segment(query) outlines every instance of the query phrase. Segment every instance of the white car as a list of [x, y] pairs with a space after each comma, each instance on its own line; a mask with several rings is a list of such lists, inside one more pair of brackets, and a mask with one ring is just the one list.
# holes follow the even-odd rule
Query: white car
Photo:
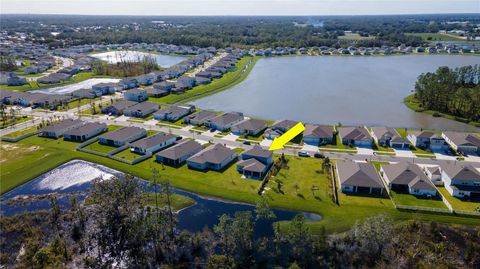
[[303, 157], [310, 157], [310, 154], [308, 152], [304, 151], [299, 151], [298, 154], [298, 156]]

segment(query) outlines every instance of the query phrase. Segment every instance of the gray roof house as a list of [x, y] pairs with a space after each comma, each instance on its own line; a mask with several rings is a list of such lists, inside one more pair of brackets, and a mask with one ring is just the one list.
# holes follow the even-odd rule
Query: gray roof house
[[265, 149], [264, 149], [256, 144], [253, 148], [242, 153], [240, 157], [241, 160], [237, 163], [237, 171], [242, 174], [247, 178], [257, 179], [261, 180], [267, 173], [273, 163], [273, 152]]
[[97, 91], [102, 93], [102, 95], [112, 94], [116, 92], [117, 91], [122, 89], [122, 87], [116, 83], [100, 83], [92, 86], [92, 90]]
[[439, 135], [434, 133], [435, 132], [427, 131], [414, 131], [408, 133], [407, 138], [415, 147], [430, 149], [433, 151], [443, 151], [448, 150], [449, 147], [444, 138]]
[[217, 115], [215, 112], [206, 110], [202, 110], [204, 111], [201, 111], [192, 115], [185, 117], [184, 122], [190, 124], [199, 126], [204, 124], [207, 120], [211, 119], [217, 116]]
[[203, 146], [199, 143], [194, 140], [181, 140], [172, 146], [157, 153], [155, 157], [157, 162], [176, 167], [182, 164], [189, 158], [195, 154], [203, 150]]
[[121, 100], [117, 102], [108, 106], [102, 108], [102, 113], [107, 114], [115, 115], [120, 116], [118, 115], [123, 115], [124, 111], [124, 110], [137, 104], [139, 104], [137, 102], [125, 100]]
[[445, 188], [452, 196], [461, 198], [468, 197], [471, 199], [476, 197], [476, 199], [480, 198], [480, 173], [478, 169], [469, 164], [460, 164], [454, 163], [442, 167], [442, 180], [444, 183]]
[[161, 81], [163, 82], [153, 84], [153, 88], [166, 91], [168, 92], [175, 87], [175, 84], [171, 82], [165, 81]]
[[107, 126], [105, 123], [91, 122], [74, 128], [67, 131], [63, 134], [64, 140], [70, 141], [83, 142], [89, 139], [102, 133], [107, 131]]
[[145, 129], [137, 127], [125, 127], [118, 130], [102, 135], [99, 139], [99, 143], [106, 145], [119, 147], [144, 137], [148, 134]]
[[235, 124], [243, 120], [244, 119], [243, 114], [244, 113], [236, 112], [229, 112], [221, 115], [207, 120], [205, 123], [206, 126], [212, 129], [223, 131], [225, 131], [229, 129]]
[[174, 122], [191, 113], [195, 110], [195, 106], [189, 105], [178, 105], [174, 106], [171, 106], [164, 109], [162, 109], [158, 111], [154, 114], [154, 118], [157, 120], [168, 121]]
[[220, 171], [237, 158], [237, 154], [235, 150], [222, 145], [223, 144], [216, 144], [208, 147], [197, 153], [191, 157], [187, 159], [187, 164], [190, 169], [203, 170], [213, 170]]
[[152, 153], [158, 151], [167, 147], [171, 145], [177, 141], [177, 137], [173, 135], [161, 132], [154, 135], [138, 140], [134, 142], [130, 145], [132, 151], [141, 154]]
[[371, 129], [371, 133], [374, 140], [377, 144], [382, 146], [395, 148], [402, 149], [409, 149], [410, 145], [408, 139], [404, 138], [402, 138], [399, 134], [394, 128], [386, 127], [372, 127]]
[[333, 140], [333, 130], [332, 126], [321, 125], [311, 124], [306, 124], [305, 129], [303, 133], [303, 140], [305, 144], [307, 144], [317, 146], [327, 144], [331, 144]]
[[281, 120], [276, 122], [266, 130], [264, 134], [265, 138], [273, 140], [275, 138], [280, 136], [284, 133], [286, 132], [298, 123], [299, 122], [288, 120]]
[[131, 89], [124, 92], [124, 99], [129, 101], [142, 102], [148, 99], [148, 96], [146, 90], [138, 88], [133, 88], [135, 89]]
[[125, 108], [123, 112], [124, 115], [132, 117], [143, 118], [155, 112], [159, 108], [159, 104], [158, 103], [146, 102], [141, 102], [129, 107]]
[[244, 135], [244, 134], [252, 136], [256, 136], [266, 129], [267, 127], [266, 122], [262, 120], [252, 119], [248, 119], [235, 124], [231, 127], [231, 132], [237, 135]]
[[385, 180], [388, 184], [391, 189], [396, 191], [403, 192], [407, 192], [411, 194], [416, 195], [436, 196], [437, 192], [436, 188], [419, 166], [415, 164], [409, 163], [396, 163], [398, 164], [381, 165], [380, 173]]
[[339, 127], [338, 130], [338, 134], [343, 144], [350, 144], [359, 147], [369, 147], [371, 146], [373, 141], [371, 136], [367, 129], [360, 127]]
[[463, 133], [457, 132], [447, 131], [442, 133], [442, 136], [445, 140], [455, 151], [460, 152], [467, 154], [480, 154], [480, 138], [473, 134]]
[[60, 121], [51, 125], [44, 127], [40, 129], [39, 136], [54, 138], [57, 138], [61, 136], [66, 132], [72, 129], [83, 125], [85, 123], [84, 122], [78, 119], [66, 119], [61, 121]]
[[168, 92], [170, 91], [166, 90], [159, 89], [152, 87], [145, 89], [148, 97], [154, 97], [156, 98], [166, 96], [170, 93]]
[[345, 193], [352, 193], [379, 194], [383, 194], [384, 185], [383, 185], [382, 181], [373, 164], [369, 163], [359, 163], [347, 160], [348, 161], [337, 161], [336, 170], [338, 180], [340, 185], [340, 189]]

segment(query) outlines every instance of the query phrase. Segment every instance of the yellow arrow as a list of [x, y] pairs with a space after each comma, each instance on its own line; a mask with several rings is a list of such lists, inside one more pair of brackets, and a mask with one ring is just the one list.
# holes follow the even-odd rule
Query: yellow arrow
[[305, 130], [305, 129], [304, 125], [300, 122], [294, 126], [282, 135], [279, 137], [274, 138], [274, 139], [269, 149], [271, 151], [281, 149], [283, 149], [285, 144], [294, 138]]

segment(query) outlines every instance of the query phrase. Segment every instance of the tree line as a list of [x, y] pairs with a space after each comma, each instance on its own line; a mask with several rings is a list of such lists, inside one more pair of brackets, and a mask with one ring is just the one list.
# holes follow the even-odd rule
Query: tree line
[[71, 197], [70, 207], [66, 209], [61, 207], [55, 198], [51, 198], [51, 210], [0, 218], [1, 246], [0, 263], [10, 268], [206, 268], [210, 269], [241, 268], [431, 268], [474, 268], [480, 266], [480, 232], [478, 228], [442, 225], [432, 222], [410, 221], [396, 224], [389, 216], [379, 215], [357, 222], [349, 232], [326, 235], [324, 228], [313, 234], [302, 215], [298, 215], [285, 225], [274, 224], [274, 235], [256, 238], [253, 232], [260, 219], [275, 219], [275, 215], [269, 207], [267, 199], [260, 196], [254, 211], [243, 211], [230, 215], [221, 215], [213, 229], [206, 228], [199, 232], [180, 231], [176, 228], [177, 216], [172, 210], [168, 197], [174, 192], [168, 180], [161, 180], [158, 171], [154, 171], [153, 182], [161, 185], [153, 185], [155, 194], [166, 196], [166, 204], [160, 205], [157, 199], [153, 207], [142, 204], [142, 189], [135, 178], [127, 175], [107, 180], [95, 180], [85, 203], [80, 203], [75, 196]]
[[452, 69], [445, 67], [440, 67], [434, 72], [425, 73], [420, 75], [415, 85], [415, 97], [418, 101], [423, 109], [432, 110], [452, 115], [456, 117], [460, 120], [464, 119], [468, 121], [480, 122], [480, 65], [470, 65]]

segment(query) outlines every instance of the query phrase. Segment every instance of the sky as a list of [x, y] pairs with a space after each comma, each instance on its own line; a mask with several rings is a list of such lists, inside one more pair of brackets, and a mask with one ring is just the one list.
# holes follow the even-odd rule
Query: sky
[[480, 0], [0, 0], [0, 13], [31, 14], [77, 14], [100, 15], [368, 15], [391, 14], [420, 14], [443, 13], [480, 13]]

